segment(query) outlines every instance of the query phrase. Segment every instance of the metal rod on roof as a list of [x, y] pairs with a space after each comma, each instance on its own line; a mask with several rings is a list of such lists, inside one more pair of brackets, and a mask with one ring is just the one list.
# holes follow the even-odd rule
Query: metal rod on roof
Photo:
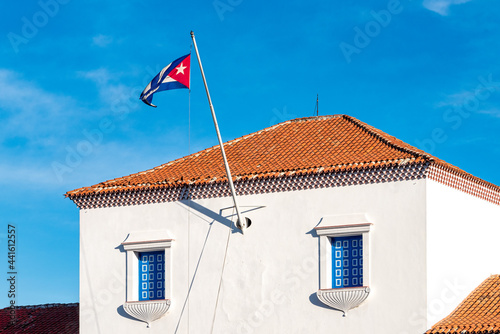
[[207, 84], [202, 65], [193, 31], [191, 31], [191, 35], [201, 72], [205, 88], [215, 127], [220, 147], [229, 184], [234, 204], [235, 209], [237, 214], [237, 219], [236, 226], [240, 228], [243, 234], [246, 227], [246, 220], [242, 219], [237, 201], [236, 194], [230, 170], [226, 156], [218, 125], [213, 105], [211, 99]]
[[319, 94], [317, 94], [316, 109], [316, 116], [320, 115], [319, 114]]

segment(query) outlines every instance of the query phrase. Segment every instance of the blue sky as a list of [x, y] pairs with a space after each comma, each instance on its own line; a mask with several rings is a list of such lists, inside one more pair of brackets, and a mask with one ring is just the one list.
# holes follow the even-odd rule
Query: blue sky
[[[199, 69], [194, 58], [192, 63], [190, 109], [187, 89], [155, 94], [156, 109], [146, 106], [138, 98], [143, 88], [163, 66], [190, 51], [190, 30], [195, 32], [223, 138], [226, 141], [292, 118], [313, 116], [318, 93], [320, 114], [349, 114], [490, 182], [500, 185], [498, 166], [500, 151], [500, 22], [500, 3], [495, 0], [404, 0], [348, 2], [305, 0], [281, 3], [257, 0], [223, 0], [190, 2], [41, 0], [7, 3], [1, 11], [0, 86], [0, 253], [2, 273], [7, 276], [7, 224], [15, 225], [18, 236], [16, 266], [18, 283], [16, 304], [20, 305], [78, 301], [78, 244], [79, 212], [75, 205], [63, 196], [66, 191], [151, 168], [217, 143]], [[0, 279], [0, 307], [8, 306], [6, 279]]]

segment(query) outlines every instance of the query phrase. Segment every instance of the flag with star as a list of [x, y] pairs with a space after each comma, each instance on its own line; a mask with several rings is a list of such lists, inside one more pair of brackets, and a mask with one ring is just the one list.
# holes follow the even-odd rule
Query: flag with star
[[152, 104], [153, 94], [160, 91], [185, 88], [189, 89], [190, 85], [190, 53], [177, 59], [162, 69], [159, 74], [155, 76], [141, 94], [140, 99], [145, 103], [153, 107], [157, 105]]

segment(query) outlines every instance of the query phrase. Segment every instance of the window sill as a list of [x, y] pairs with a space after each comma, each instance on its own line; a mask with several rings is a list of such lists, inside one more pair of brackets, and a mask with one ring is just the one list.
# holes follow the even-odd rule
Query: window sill
[[317, 296], [320, 301], [326, 305], [330, 307], [342, 311], [344, 314], [348, 311], [358, 306], [365, 301], [368, 296], [370, 292], [370, 288], [366, 286], [361, 287], [342, 288], [332, 289], [321, 289], [317, 291]]
[[130, 302], [126, 302], [123, 306], [124, 310], [131, 316], [139, 320], [146, 322], [148, 327], [150, 327], [152, 322], [160, 318], [167, 313], [171, 303], [170, 299], [165, 299], [161, 300], [139, 301]]

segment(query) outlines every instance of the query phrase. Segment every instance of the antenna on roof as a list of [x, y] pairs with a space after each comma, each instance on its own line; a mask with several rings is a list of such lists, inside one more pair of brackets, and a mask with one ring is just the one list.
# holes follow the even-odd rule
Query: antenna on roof
[[315, 111], [317, 117], [319, 114], [319, 94], [317, 94], [316, 106]]

